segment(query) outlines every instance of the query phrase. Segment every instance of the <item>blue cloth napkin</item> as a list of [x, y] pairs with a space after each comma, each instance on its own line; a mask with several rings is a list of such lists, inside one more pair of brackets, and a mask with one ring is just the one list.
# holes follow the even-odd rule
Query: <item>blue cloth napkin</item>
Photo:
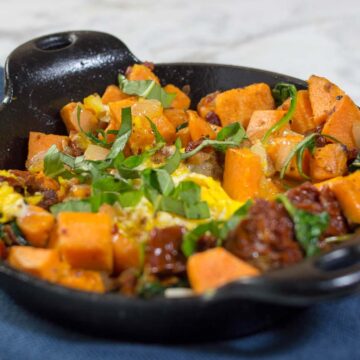
[[[204, 344], [180, 345], [154, 345], [135, 343], [130, 343], [119, 340], [110, 340], [93, 337], [76, 332], [69, 328], [65, 328], [41, 318], [17, 305], [0, 288], [0, 360], [16, 359], [35, 360], [44, 359], [49, 360], [56, 359], [93, 360], [97, 359], [172, 360], [192, 359], [196, 360], [229, 359], [307, 359], [325, 360], [340, 359], [360, 359], [360, 296], [356, 295], [343, 299], [311, 307], [297, 317], [286, 320], [272, 328], [258, 334], [231, 341]], [[2, 99], [3, 79], [3, 71], [0, 67], [0, 99]]]

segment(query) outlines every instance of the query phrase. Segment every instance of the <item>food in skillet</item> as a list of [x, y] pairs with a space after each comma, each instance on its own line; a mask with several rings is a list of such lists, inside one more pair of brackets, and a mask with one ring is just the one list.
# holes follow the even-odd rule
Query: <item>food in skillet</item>
[[190, 110], [189, 88], [180, 89], [170, 83], [162, 88], [151, 64], [133, 65], [119, 79], [119, 86], [110, 85], [102, 96], [93, 93], [80, 102], [67, 104], [59, 111], [68, 131], [68, 136], [30, 132], [26, 170], [0, 170], [0, 256], [13, 267], [54, 283], [84, 291], [105, 292], [111, 291], [145, 298], [164, 293], [168, 296], [176, 296], [194, 292], [200, 294], [242, 277], [257, 276], [264, 272], [292, 265], [309, 256], [313, 256], [348, 238], [360, 222], [360, 159], [358, 152], [360, 144], [360, 110], [344, 92], [325, 78], [310, 76], [308, 90], [297, 90], [294, 85], [281, 83], [272, 88], [263, 83], [209, 94], [197, 103], [197, 110]]

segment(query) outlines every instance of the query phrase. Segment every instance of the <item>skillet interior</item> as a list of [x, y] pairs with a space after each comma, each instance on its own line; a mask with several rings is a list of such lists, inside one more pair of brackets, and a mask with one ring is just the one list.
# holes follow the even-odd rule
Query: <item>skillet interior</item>
[[[193, 298], [178, 300], [156, 299], [149, 301], [138, 299], [128, 299], [119, 295], [100, 295], [83, 293], [49, 284], [0, 264], [0, 280], [2, 285], [15, 299], [47, 316], [63, 322], [75, 324], [99, 334], [109, 333], [118, 336], [150, 341], [180, 341], [221, 339], [243, 335], [259, 330], [290, 313], [294, 313], [295, 309], [287, 305], [301, 305], [310, 303], [326, 297], [353, 291], [360, 284], [360, 269], [356, 267], [337, 275], [352, 276], [349, 287], [339, 287], [332, 276], [319, 276], [307, 287], [291, 288], [291, 283], [296, 282], [296, 269], [291, 271], [283, 270], [275, 278], [288, 280], [277, 287], [266, 286], [264, 279], [255, 284], [255, 291], [248, 291], [249, 287], [245, 284], [236, 284], [226, 288], [213, 298]], [[19, 47], [9, 56], [6, 66], [6, 95], [4, 103], [0, 107], [0, 168], [23, 168], [29, 130], [59, 133], [66, 132], [58, 116], [58, 109], [71, 100], [79, 100], [92, 92], [102, 92], [108, 84], [116, 82], [116, 74], [138, 60], [121, 41], [107, 34], [91, 32], [73, 32], [46, 36], [29, 42]], [[193, 104], [209, 92], [247, 85], [256, 82], [266, 82], [271, 86], [280, 81], [293, 82], [299, 89], [307, 86], [303, 81], [279, 74], [241, 67], [209, 64], [164, 64], [156, 66], [156, 71], [162, 80], [180, 86], [190, 84]], [[307, 279], [313, 275], [313, 261], [307, 271]], [[360, 251], [353, 251], [355, 259], [350, 265], [358, 262]], [[290, 295], [296, 293], [304, 295], [302, 301]], [[323, 279], [329, 286], [325, 289]]]

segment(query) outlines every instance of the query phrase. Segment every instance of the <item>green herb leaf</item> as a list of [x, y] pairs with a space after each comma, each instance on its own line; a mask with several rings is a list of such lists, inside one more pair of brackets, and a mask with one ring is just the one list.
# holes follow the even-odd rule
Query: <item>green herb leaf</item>
[[170, 174], [171, 174], [177, 169], [181, 162], [181, 154], [180, 150], [181, 146], [181, 141], [178, 137], [175, 143], [175, 151], [173, 155], [168, 158], [164, 165], [163, 164], [160, 168], [166, 171]]
[[122, 116], [121, 127], [117, 134], [117, 136], [112, 146], [108, 155], [107, 154], [107, 159], [115, 159], [118, 155], [121, 151], [122, 152], [130, 137], [132, 129], [132, 120], [131, 107], [127, 107], [122, 109]]
[[285, 175], [286, 171], [292, 160], [296, 155], [296, 164], [300, 175], [305, 179], [310, 179], [303, 171], [303, 157], [306, 150], [309, 150], [312, 155], [315, 151], [316, 145], [316, 141], [317, 137], [321, 136], [338, 143], [341, 143], [337, 139], [331, 136], [324, 134], [312, 133], [306, 137], [293, 148], [289, 153], [287, 157], [284, 162], [284, 164], [280, 172], [280, 178], [283, 179]]
[[52, 145], [46, 153], [44, 159], [44, 171], [45, 175], [52, 178], [56, 178], [60, 176], [67, 178], [71, 177], [70, 172], [65, 168], [64, 163], [70, 166], [74, 166], [74, 159], [60, 152], [56, 146], [57, 145]]
[[246, 133], [244, 129], [241, 124], [236, 122], [228, 125], [223, 128], [217, 135], [216, 140], [212, 140], [208, 139], [202, 141], [196, 148], [191, 151], [181, 154], [182, 161], [183, 160], [193, 156], [204, 148], [210, 146], [214, 147], [217, 150], [224, 151], [231, 147], [238, 147], [243, 140], [247, 138]]
[[156, 144], [158, 144], [165, 145], [166, 143], [165, 139], [163, 137], [160, 133], [157, 127], [153, 121], [148, 117], [146, 115], [146, 118], [148, 121], [151, 127], [152, 131], [154, 135]]
[[119, 85], [120, 89], [125, 93], [131, 95], [137, 95], [149, 99], [154, 99], [160, 101], [163, 107], [166, 108], [170, 107], [172, 102], [176, 96], [176, 94], [170, 94], [165, 91], [162, 87], [153, 80], [149, 80], [131, 81], [127, 80], [125, 76], [120, 73], [118, 77]]
[[281, 201], [291, 217], [294, 223], [296, 238], [304, 250], [308, 257], [315, 255], [320, 251], [318, 246], [318, 242], [319, 238], [322, 234], [327, 228], [329, 223], [329, 214], [325, 212], [318, 214], [313, 214], [303, 210], [296, 208], [284, 194], [278, 194], [277, 199]]
[[349, 170], [350, 172], [354, 172], [360, 169], [360, 152], [359, 152], [356, 157], [354, 161], [349, 165]]
[[90, 202], [87, 200], [69, 200], [54, 205], [50, 207], [50, 212], [56, 216], [56, 215], [61, 212], [90, 212], [92, 211]]
[[[216, 140], [221, 141], [233, 141], [233, 142], [238, 144], [239, 145], [243, 140], [247, 138], [246, 132], [242, 125], [238, 122], [236, 122], [223, 127], [217, 135]], [[225, 151], [228, 147], [220, 145], [215, 145], [215, 148], [222, 151]]]
[[118, 194], [118, 200], [120, 204], [123, 208], [128, 207], [133, 207], [137, 205], [141, 200], [144, 194], [145, 193], [141, 190], [131, 190], [133, 191], [129, 191]]
[[176, 127], [176, 132], [179, 132], [180, 130], [188, 127], [188, 122], [185, 122], [181, 124]]
[[220, 245], [226, 238], [229, 232], [234, 229], [241, 220], [246, 217], [250, 208], [252, 204], [252, 200], [248, 200], [245, 204], [240, 207], [227, 221], [217, 221], [213, 220], [199, 225], [194, 229], [186, 234], [185, 235], [182, 244], [181, 248], [184, 255], [188, 257], [193, 254], [196, 250], [197, 242], [199, 238], [207, 233], [212, 235], [218, 239], [218, 245]]
[[296, 108], [297, 100], [297, 90], [295, 86], [291, 84], [285, 83], [279, 83], [275, 85], [275, 86], [272, 92], [275, 99], [279, 104], [279, 105], [283, 103], [286, 99], [290, 97], [291, 103], [290, 101], [290, 106], [286, 114], [277, 122], [271, 127], [267, 131], [261, 141], [265, 143], [273, 133], [277, 131], [290, 121], [294, 114]]

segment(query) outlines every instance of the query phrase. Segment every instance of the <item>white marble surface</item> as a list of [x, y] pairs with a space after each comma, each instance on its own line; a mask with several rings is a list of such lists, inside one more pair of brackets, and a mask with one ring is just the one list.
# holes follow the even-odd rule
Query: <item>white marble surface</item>
[[251, 66], [286, 73], [303, 79], [314, 73], [328, 77], [343, 88], [360, 104], [360, 0], [175, 0], [63, 0], [59, 1], [47, 0], [0, 0], [0, 64], [4, 64], [7, 54], [18, 45], [33, 37], [53, 32], [77, 29], [99, 30], [111, 33], [121, 38], [140, 59], [157, 62], [174, 61], [202, 61]]

